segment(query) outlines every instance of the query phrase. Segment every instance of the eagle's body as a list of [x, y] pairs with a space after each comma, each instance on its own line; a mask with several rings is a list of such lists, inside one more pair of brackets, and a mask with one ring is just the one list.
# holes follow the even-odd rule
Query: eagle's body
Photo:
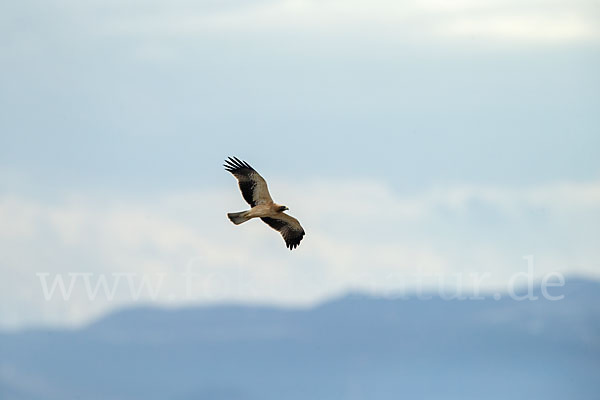
[[269, 193], [266, 181], [249, 164], [234, 157], [225, 161], [225, 169], [233, 174], [239, 182], [240, 189], [244, 198], [252, 208], [250, 210], [227, 214], [228, 217], [234, 224], [238, 225], [253, 218], [260, 218], [264, 222], [274, 229], [280, 232], [284, 239], [287, 247], [291, 250], [297, 247], [302, 239], [305, 233], [298, 220], [284, 213], [288, 208], [273, 201]]
[[282, 207], [285, 207], [272, 202], [271, 204], [262, 204], [254, 206], [250, 210], [237, 213], [228, 213], [228, 217], [232, 220], [233, 223], [237, 225], [248, 220], [253, 218], [274, 217], [278, 217], [283, 211]]

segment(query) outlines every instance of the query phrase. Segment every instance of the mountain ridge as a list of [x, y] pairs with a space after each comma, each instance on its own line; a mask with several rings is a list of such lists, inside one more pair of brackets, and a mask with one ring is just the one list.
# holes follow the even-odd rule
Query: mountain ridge
[[92, 399], [300, 399], [365, 398], [387, 400], [403, 395], [419, 398], [455, 398], [525, 399], [592, 398], [600, 389], [600, 282], [569, 279], [564, 288], [565, 298], [561, 300], [516, 301], [505, 296], [498, 301], [488, 296], [485, 300], [392, 299], [352, 293], [335, 298], [311, 308], [296, 309], [232, 304], [171, 309], [143, 307], [120, 310], [78, 330], [50, 331], [42, 330], [0, 334], [0, 398], [17, 400]]

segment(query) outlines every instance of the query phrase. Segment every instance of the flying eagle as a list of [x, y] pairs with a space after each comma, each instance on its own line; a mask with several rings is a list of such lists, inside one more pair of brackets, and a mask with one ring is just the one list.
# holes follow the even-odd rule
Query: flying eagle
[[232, 173], [238, 181], [240, 190], [246, 202], [251, 206], [251, 210], [226, 214], [228, 217], [236, 226], [253, 218], [259, 218], [268, 225], [279, 232], [285, 241], [287, 247], [291, 250], [297, 247], [305, 234], [303, 229], [298, 220], [291, 216], [284, 213], [288, 207], [274, 203], [269, 193], [267, 184], [263, 177], [247, 163], [235, 157], [229, 157], [225, 162], [224, 166], [226, 170]]

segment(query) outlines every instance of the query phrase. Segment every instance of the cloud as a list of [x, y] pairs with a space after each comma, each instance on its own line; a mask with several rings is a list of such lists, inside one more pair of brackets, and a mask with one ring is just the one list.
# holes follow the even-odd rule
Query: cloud
[[496, 38], [508, 40], [523, 40], [533, 42], [549, 42], [572, 41], [591, 39], [597, 39], [599, 35], [596, 22], [583, 17], [570, 15], [562, 16], [541, 16], [535, 15], [527, 16], [517, 15], [501, 16], [489, 15], [478, 18], [457, 18], [449, 22], [440, 28], [440, 33], [447, 36], [481, 37]]
[[[453, 276], [458, 273], [490, 273], [494, 277], [487, 283], [492, 287], [525, 267], [521, 256], [532, 253], [537, 257], [539, 274], [554, 270], [599, 276], [597, 239], [600, 225], [600, 182], [551, 184], [522, 188], [473, 185], [434, 187], [416, 194], [397, 194], [386, 182], [319, 180], [290, 184], [274, 178], [270, 183], [278, 200], [282, 198], [307, 229], [307, 235], [299, 249], [289, 253], [277, 233], [255, 220], [236, 228], [225, 219], [225, 212], [246, 208], [235, 187], [194, 192], [174, 193], [152, 197], [87, 196], [82, 194], [44, 201], [25, 196], [4, 194], [0, 197], [1, 243], [0, 324], [6, 327], [40, 323], [79, 324], [116, 307], [138, 301], [156, 301], [165, 305], [229, 300], [307, 305], [350, 288], [374, 291], [392, 290], [410, 282], [416, 271], [432, 279]], [[39, 273], [46, 274], [49, 283], [59, 274], [69, 280], [69, 273], [80, 274], [69, 302], [55, 295], [50, 302], [44, 300]], [[95, 300], [88, 299], [84, 279], [94, 288], [102, 275], [111, 287], [120, 278], [114, 298], [108, 299], [101, 286]], [[156, 296], [142, 287], [138, 300], [132, 298], [129, 282], [138, 290], [145, 275], [150, 285], [161, 286]], [[183, 276], [190, 272], [195, 276], [189, 288]]]
[[[551, 0], [516, 1], [512, 0], [470, 1], [413, 0], [409, 1], [379, 0], [293, 0], [211, 1], [191, 2], [186, 0], [141, 2], [136, 0], [126, 0], [117, 2], [97, 1], [62, 1], [52, 3], [33, 1], [4, 7], [5, 18], [13, 28], [19, 28], [13, 23], [25, 14], [37, 21], [36, 29], [43, 29], [44, 20], [39, 16], [39, 10], [55, 15], [54, 21], [61, 23], [53, 28], [62, 33], [69, 26], [79, 32], [112, 36], [131, 35], [159, 39], [190, 37], [197, 38], [216, 33], [273, 33], [296, 32], [305, 34], [332, 35], [355, 33], [363, 37], [374, 36], [409, 42], [459, 40], [466, 38], [495, 39], [514, 42], [596, 41], [600, 35], [598, 27], [598, 12], [593, 3], [585, 0], [562, 2]], [[165, 58], [165, 51], [151, 48], [146, 43], [142, 54], [151, 57]]]
[[228, 2], [226, 7], [208, 9], [202, 5], [192, 6], [186, 2], [169, 3], [168, 8], [158, 2], [141, 12], [107, 20], [104, 29], [107, 33], [120, 33], [156, 36], [194, 36], [214, 32], [291, 32], [336, 33], [354, 31], [366, 36], [375, 34], [403, 38], [410, 41], [458, 39], [465, 38], [491, 38], [510, 41], [521, 40], [539, 42], [586, 40], [597, 40], [599, 36], [597, 13], [585, 0], [559, 4], [552, 0], [524, 1], [501, 0], [488, 2], [474, 1], [444, 1], [418, 0], [401, 2], [386, 0], [369, 1], [357, 0], [329, 0], [325, 1], [305, 0], [285, 0], [281, 1], [258, 1], [240, 4]]

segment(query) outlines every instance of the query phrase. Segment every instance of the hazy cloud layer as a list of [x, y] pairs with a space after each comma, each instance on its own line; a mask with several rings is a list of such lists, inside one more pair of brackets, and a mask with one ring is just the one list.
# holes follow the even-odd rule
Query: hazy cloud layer
[[[504, 285], [512, 274], [528, 269], [523, 255], [536, 255], [536, 277], [551, 271], [599, 276], [597, 238], [600, 233], [600, 183], [559, 184], [526, 188], [484, 187], [464, 185], [434, 188], [415, 195], [400, 195], [384, 183], [368, 181], [319, 181], [290, 185], [275, 179], [272, 184], [278, 199], [288, 199], [292, 214], [300, 218], [308, 233], [300, 248], [290, 254], [279, 235], [257, 220], [235, 228], [225, 219], [225, 212], [246, 208], [233, 184], [231, 189], [165, 195], [150, 199], [137, 198], [69, 196], [50, 202], [10, 195], [0, 198], [2, 272], [2, 326], [13, 326], [31, 323], [79, 323], [120, 305], [153, 300], [153, 292], [139, 287], [145, 274], [149, 284], [157, 290], [155, 301], [164, 304], [175, 304], [220, 301], [241, 301], [306, 304], [349, 288], [356, 288], [383, 293], [391, 290], [414, 287], [416, 273], [423, 274], [425, 283], [430, 284], [441, 278], [454, 285], [462, 273], [465, 285], [470, 286], [470, 273], [491, 273], [482, 286], [488, 289]], [[69, 273], [89, 274], [89, 288], [95, 288], [99, 279], [107, 279], [109, 293], [100, 285], [94, 300], [88, 298], [84, 281], [76, 282], [71, 300], [63, 301], [58, 288], [51, 302], [45, 301], [39, 273], [45, 273], [50, 284], [59, 273], [69, 285]], [[197, 274], [188, 288], [184, 275], [190, 271]], [[140, 294], [132, 296], [128, 280], [132, 280], [134, 292]], [[116, 277], [120, 274], [120, 280], [111, 296]]]
[[192, 1], [180, 0], [176, 1], [55, 1], [48, 2], [28, 1], [4, 5], [4, 21], [18, 24], [23, 13], [35, 16], [37, 22], [44, 21], [44, 15], [60, 18], [53, 23], [68, 22], [64, 29], [77, 28], [96, 34], [116, 35], [129, 34], [153, 37], [196, 36], [222, 32], [286, 32], [295, 31], [324, 34], [334, 34], [350, 30], [367, 34], [379, 34], [413, 40], [415, 35], [422, 40], [448, 40], [475, 37], [514, 41], [540, 41], [544, 42], [594, 40], [600, 38], [597, 23], [598, 7], [595, 2], [584, 0], [561, 2], [553, 0], [521, 1], [505, 0], [485, 1], [449, 1], [427, 0], [398, 1], [388, 0], [365, 1], [361, 0], [314, 0]]

